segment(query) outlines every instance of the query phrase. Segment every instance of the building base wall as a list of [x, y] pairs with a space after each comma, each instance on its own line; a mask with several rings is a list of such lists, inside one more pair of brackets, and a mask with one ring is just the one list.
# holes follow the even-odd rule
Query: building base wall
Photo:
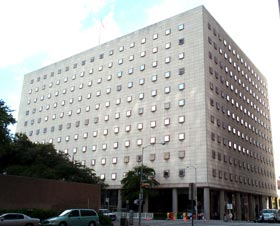
[[0, 175], [0, 209], [22, 209], [26, 208], [30, 209], [35, 208], [48, 210], [48, 209], [60, 211], [71, 208], [90, 208], [98, 210], [100, 207], [101, 189], [100, 185], [79, 183], [52, 180], [18, 176]]

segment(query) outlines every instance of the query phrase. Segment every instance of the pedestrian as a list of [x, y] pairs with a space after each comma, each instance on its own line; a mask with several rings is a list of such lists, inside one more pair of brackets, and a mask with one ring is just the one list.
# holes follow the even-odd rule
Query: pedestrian
[[233, 215], [230, 211], [229, 216], [229, 221], [233, 221], [232, 220]]

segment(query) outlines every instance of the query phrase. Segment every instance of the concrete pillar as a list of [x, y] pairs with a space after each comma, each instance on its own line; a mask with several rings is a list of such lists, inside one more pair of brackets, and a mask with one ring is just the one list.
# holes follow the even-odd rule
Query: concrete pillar
[[236, 210], [236, 214], [235, 219], [237, 220], [241, 220], [241, 201], [240, 194], [238, 191], [236, 194], [236, 207], [235, 205]]
[[148, 196], [146, 197], [145, 198], [145, 202], [143, 208], [143, 212], [146, 213], [148, 212], [149, 200]]
[[177, 188], [173, 188], [172, 191], [172, 212], [178, 212], [178, 199]]
[[210, 219], [210, 189], [205, 187], [203, 190], [204, 199], [203, 197], [204, 203], [203, 202], [204, 209], [204, 216], [206, 219]]
[[220, 215], [220, 219], [223, 219], [224, 218], [225, 210], [225, 194], [224, 190], [222, 190], [220, 191], [219, 202], [219, 209], [220, 209], [219, 211]]
[[248, 202], [249, 216], [249, 220], [254, 220], [255, 218], [255, 203], [254, 196], [252, 194], [248, 194]]
[[118, 192], [118, 195], [117, 208], [119, 211], [122, 207], [122, 201], [121, 194], [121, 190], [119, 188]]

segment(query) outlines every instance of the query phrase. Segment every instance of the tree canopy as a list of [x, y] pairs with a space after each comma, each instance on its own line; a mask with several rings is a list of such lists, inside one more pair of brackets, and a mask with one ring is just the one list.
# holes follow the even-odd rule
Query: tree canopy
[[12, 113], [13, 111], [6, 105], [4, 101], [0, 99], [0, 149], [2, 149], [10, 143], [11, 139], [10, 131], [8, 128], [9, 125], [16, 123], [16, 121], [13, 116]]
[[[137, 166], [132, 169], [132, 170], [128, 172], [121, 182], [122, 186], [121, 194], [123, 201], [129, 200], [129, 204], [135, 202], [133, 201], [139, 198], [140, 186], [140, 174], [141, 168], [142, 166]], [[158, 185], [159, 185], [159, 182], [155, 180], [155, 169], [151, 168], [144, 165], [143, 166], [142, 183], [144, 198], [148, 196], [152, 196], [156, 194], [156, 190], [151, 188], [153, 188]]]
[[31, 142], [25, 134], [16, 134], [13, 138], [10, 134], [7, 126], [16, 122], [11, 113], [12, 112], [1, 99], [0, 104], [1, 135], [0, 156], [0, 173], [3, 174], [34, 177], [69, 181], [96, 184], [101, 184], [104, 188], [105, 184], [99, 177], [97, 177], [94, 170], [82, 165], [78, 162], [72, 163], [66, 153], [57, 151], [52, 144], [38, 144]]

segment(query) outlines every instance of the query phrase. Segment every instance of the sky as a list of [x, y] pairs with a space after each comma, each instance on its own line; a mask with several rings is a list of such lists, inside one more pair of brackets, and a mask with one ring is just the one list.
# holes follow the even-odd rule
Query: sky
[[[278, 0], [23, 0], [0, 1], [0, 96], [14, 112], [14, 117], [17, 118], [23, 79], [25, 74], [91, 48], [98, 45], [157, 22], [201, 5], [205, 6], [206, 8], [257, 67], [267, 79], [270, 103], [270, 111], [273, 141], [273, 147], [275, 159], [276, 177], [279, 178], [280, 174], [280, 106], [278, 98], [280, 97], [280, 74], [278, 69], [280, 62], [280, 26]], [[15, 132], [15, 126], [11, 126], [11, 131]]]

